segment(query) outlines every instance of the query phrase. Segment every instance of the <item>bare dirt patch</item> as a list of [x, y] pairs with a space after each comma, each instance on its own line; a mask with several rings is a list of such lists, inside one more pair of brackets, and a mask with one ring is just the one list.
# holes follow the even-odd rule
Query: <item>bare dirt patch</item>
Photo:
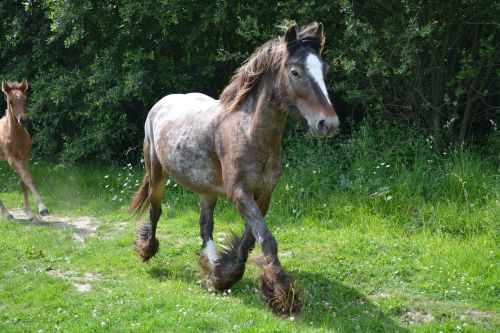
[[478, 310], [474, 309], [470, 309], [465, 311], [465, 314], [475, 322], [480, 322], [484, 320], [488, 320], [493, 319], [499, 320], [500, 316], [496, 315], [492, 313]]
[[414, 309], [410, 309], [401, 313], [400, 317], [406, 322], [410, 324], [421, 323], [429, 322], [435, 320], [434, 316], [433, 316], [429, 313], [423, 310]]
[[55, 228], [63, 228], [72, 229], [74, 232], [74, 238], [80, 242], [84, 242], [86, 237], [95, 235], [96, 228], [99, 223], [96, 219], [87, 216], [75, 217], [52, 215], [37, 217], [37, 220], [31, 221], [27, 220], [24, 211], [19, 208], [15, 209], [10, 209], [9, 212], [13, 215], [14, 219], [19, 220], [23, 224], [54, 227]]
[[56, 269], [50, 269], [46, 271], [48, 275], [59, 278], [72, 283], [77, 290], [82, 293], [90, 291], [92, 287], [90, 282], [95, 282], [101, 279], [102, 275], [98, 273], [83, 273], [72, 271], [64, 271]]

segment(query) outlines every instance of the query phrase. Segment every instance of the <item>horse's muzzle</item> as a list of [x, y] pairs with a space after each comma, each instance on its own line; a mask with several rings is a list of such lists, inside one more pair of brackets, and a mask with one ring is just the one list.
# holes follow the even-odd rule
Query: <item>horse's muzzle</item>
[[334, 135], [337, 131], [340, 123], [337, 115], [334, 116], [318, 120], [314, 125], [310, 127], [311, 134], [315, 137], [329, 137]]
[[27, 126], [29, 122], [28, 117], [19, 117], [18, 120], [19, 125], [24, 128], [27, 127]]

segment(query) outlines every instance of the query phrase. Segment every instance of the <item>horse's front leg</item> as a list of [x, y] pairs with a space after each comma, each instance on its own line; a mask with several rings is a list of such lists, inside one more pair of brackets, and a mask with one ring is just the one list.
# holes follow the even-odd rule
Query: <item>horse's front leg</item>
[[[261, 267], [259, 288], [263, 295], [263, 299], [270, 305], [274, 312], [281, 314], [289, 314], [299, 312], [302, 305], [298, 289], [294, 287], [294, 280], [282, 267], [278, 258], [278, 246], [276, 240], [269, 230], [264, 221], [263, 215], [259, 206], [254, 199], [253, 195], [240, 188], [236, 188], [233, 192], [230, 198], [235, 205], [238, 211], [247, 224], [251, 229], [254, 237], [260, 245], [263, 253], [263, 257], [260, 263]], [[267, 205], [264, 210], [264, 214], [267, 209]]]
[[26, 159], [25, 161], [13, 158], [7, 160], [9, 164], [21, 177], [21, 181], [20, 183], [24, 198], [24, 211], [27, 216], [30, 220], [36, 219], [30, 208], [28, 194], [28, 188], [32, 192], [39, 210], [39, 212], [43, 217], [49, 214], [47, 209], [44, 204], [41, 197], [38, 192], [36, 188], [34, 180], [31, 174], [28, 169], [28, 162]]
[[0, 201], [0, 212], [5, 218], [12, 219], [13, 217], [8, 211], [1, 200]]

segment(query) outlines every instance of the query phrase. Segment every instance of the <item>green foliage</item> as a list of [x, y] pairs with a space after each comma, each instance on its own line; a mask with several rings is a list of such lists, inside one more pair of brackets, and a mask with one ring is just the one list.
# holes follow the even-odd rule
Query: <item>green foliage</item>
[[336, 89], [351, 104], [358, 105], [367, 113], [377, 113], [377, 117], [406, 119], [414, 122], [417, 126], [432, 130], [436, 143], [457, 142], [462, 143], [474, 134], [479, 135], [489, 127], [488, 120], [499, 116], [499, 73], [496, 69], [500, 55], [498, 41], [500, 4], [494, 1], [397, 1], [358, 2], [340, 1], [343, 27], [340, 43], [333, 56], [334, 67], [338, 74]]
[[404, 119], [423, 129], [433, 129], [433, 135], [438, 144], [456, 140], [462, 142], [473, 134], [491, 130], [490, 121], [498, 115], [499, 92], [498, 1], [423, 2], [419, 1], [359, 2], [339, 0], [327, 2], [311, 1], [197, 1], [159, 0], [146, 1], [116, 0], [99, 1], [79, 0], [56, 1], [52, 0], [21, 1], [9, 0], [0, 3], [0, 77], [4, 79], [28, 78], [30, 85], [30, 110], [35, 141], [35, 155], [49, 159], [71, 162], [95, 159], [112, 161], [125, 159], [128, 153], [139, 157], [144, 119], [152, 105], [163, 96], [170, 93], [198, 91], [217, 97], [241, 62], [259, 45], [280, 32], [279, 26], [292, 20], [305, 24], [315, 20], [323, 22], [328, 39], [324, 57], [334, 70], [327, 83], [335, 100], [340, 101], [339, 114], [369, 115], [383, 120]]

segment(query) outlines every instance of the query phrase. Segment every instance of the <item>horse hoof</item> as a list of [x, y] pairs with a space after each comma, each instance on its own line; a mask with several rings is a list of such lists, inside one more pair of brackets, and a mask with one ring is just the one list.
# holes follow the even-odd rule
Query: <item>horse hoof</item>
[[48, 210], [46, 209], [44, 209], [39, 212], [41, 216], [48, 216], [49, 214]]
[[136, 252], [141, 258], [143, 262], [146, 262], [156, 254], [159, 248], [159, 243], [158, 239], [154, 238], [155, 239], [145, 240], [139, 239], [135, 241], [136, 251]]
[[220, 272], [220, 267], [215, 266], [211, 264], [208, 258], [204, 253], [200, 253], [198, 263], [200, 267], [200, 279], [204, 282], [206, 287], [208, 291], [212, 292], [219, 291], [223, 291], [228, 289], [239, 279], [235, 278], [231, 278], [230, 274], [223, 276]]
[[30, 222], [35, 222], [39, 221], [37, 217], [36, 216], [33, 216], [29, 217], [29, 219]]
[[277, 267], [271, 264], [266, 264], [260, 273], [259, 289], [262, 293], [262, 297], [265, 302], [269, 304], [274, 313], [281, 315], [285, 315], [298, 314], [302, 307], [302, 302], [300, 289], [294, 287], [294, 281], [292, 277], [284, 271], [281, 267]]

